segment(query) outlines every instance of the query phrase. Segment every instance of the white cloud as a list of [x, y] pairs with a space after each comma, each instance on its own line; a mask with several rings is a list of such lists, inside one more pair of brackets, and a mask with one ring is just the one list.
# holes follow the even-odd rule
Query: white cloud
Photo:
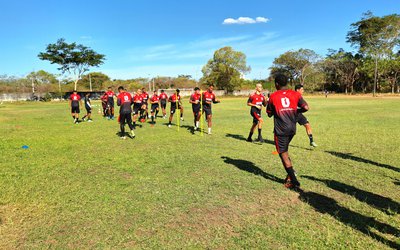
[[223, 22], [223, 24], [227, 25], [234, 24], [248, 24], [263, 23], [267, 23], [270, 19], [263, 17], [258, 17], [254, 19], [249, 17], [239, 17], [238, 19], [230, 18], [226, 18]]

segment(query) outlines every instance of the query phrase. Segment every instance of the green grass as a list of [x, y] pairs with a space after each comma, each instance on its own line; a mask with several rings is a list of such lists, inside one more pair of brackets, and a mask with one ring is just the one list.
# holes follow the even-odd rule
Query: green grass
[[[298, 132], [291, 144], [289, 152], [305, 192], [301, 195], [284, 188], [281, 182], [286, 175], [278, 156], [271, 154], [275, 149], [272, 144], [251, 144], [244, 141], [252, 122], [245, 98], [224, 98], [220, 104], [214, 106], [213, 135], [192, 134], [188, 126], [192, 126], [192, 117], [189, 105], [185, 99], [185, 119], [178, 133], [176, 126], [169, 129], [163, 124], [166, 120], [158, 119], [155, 127], [145, 124], [135, 132], [138, 138], [122, 140], [116, 135], [119, 127], [116, 121], [107, 121], [99, 116], [95, 107], [94, 122], [74, 125], [66, 103], [17, 103], [0, 105], [0, 249], [31, 248], [64, 248], [71, 249], [94, 248], [145, 248], [160, 249], [194, 248], [325, 249], [380, 249], [400, 247], [400, 128], [399, 98], [342, 97], [330, 98], [308, 97], [311, 111], [306, 114], [312, 126], [315, 139], [320, 147], [310, 150], [304, 128], [298, 126]], [[263, 111], [265, 122], [262, 134], [269, 140], [273, 139], [272, 122]], [[30, 149], [22, 149], [21, 145], [28, 145]]]

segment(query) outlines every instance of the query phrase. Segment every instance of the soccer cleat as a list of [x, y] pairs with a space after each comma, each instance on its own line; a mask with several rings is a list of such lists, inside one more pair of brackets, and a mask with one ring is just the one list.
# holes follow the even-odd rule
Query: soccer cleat
[[313, 141], [311, 143], [310, 141], [310, 146], [315, 147], [319, 146]]
[[182, 117], [179, 119], [182, 121], [184, 121], [184, 118]]
[[133, 137], [134, 139], [135, 135], [134, 130], [131, 130], [130, 133], [131, 137]]
[[247, 138], [246, 141], [248, 142], [252, 142], [254, 141], [250, 138]]
[[211, 135], [212, 135], [211, 131], [210, 131], [206, 134]]
[[82, 118], [82, 122], [85, 122], [85, 118]]
[[126, 138], [126, 136], [121, 136], [121, 139], [125, 140]]
[[88, 122], [93, 122], [92, 119], [88, 119]]
[[257, 138], [255, 141], [257, 142], [264, 143], [264, 142], [263, 138]]
[[171, 124], [168, 124], [168, 128], [171, 128]]

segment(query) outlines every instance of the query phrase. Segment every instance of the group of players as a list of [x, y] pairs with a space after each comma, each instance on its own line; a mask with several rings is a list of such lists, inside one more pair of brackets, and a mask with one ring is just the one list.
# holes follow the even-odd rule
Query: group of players
[[[261, 116], [262, 106], [266, 107], [266, 112], [269, 117], [274, 117], [274, 140], [277, 152], [287, 173], [284, 185], [288, 188], [299, 188], [300, 184], [297, 178], [290, 158], [288, 152], [289, 145], [296, 132], [296, 124], [298, 123], [306, 128], [306, 131], [310, 141], [310, 146], [316, 147], [318, 145], [314, 142], [310, 125], [303, 113], [309, 110], [309, 106], [302, 96], [304, 90], [302, 85], [296, 85], [294, 90], [287, 88], [288, 80], [286, 76], [282, 74], [275, 75], [275, 87], [278, 90], [266, 97], [262, 92], [262, 85], [257, 83], [255, 91], [248, 99], [247, 104], [250, 108], [250, 113], [253, 119], [253, 123], [250, 129], [249, 135], [246, 141], [253, 142], [252, 137], [256, 127], [258, 130], [258, 136], [256, 141], [263, 142], [262, 131], [263, 120]], [[177, 110], [179, 111], [181, 120], [183, 121], [183, 107], [179, 89], [176, 90], [169, 98], [163, 89], [159, 96], [156, 90], [150, 98], [144, 88], [138, 89], [133, 96], [120, 85], [117, 96], [110, 87], [107, 92], [101, 98], [103, 106], [103, 115], [109, 119], [114, 119], [114, 97], [117, 97], [117, 104], [120, 108], [118, 119], [120, 126], [120, 134], [121, 138], [126, 139], [125, 126], [127, 124], [130, 130], [129, 137], [134, 138], [137, 119], [143, 122], [148, 118], [152, 118], [150, 123], [154, 125], [161, 105], [163, 117], [166, 120], [166, 110], [167, 102], [171, 103], [168, 127], [171, 127], [173, 117]], [[192, 103], [192, 108], [194, 119], [194, 130], [198, 130], [201, 117], [204, 112], [208, 127], [208, 134], [211, 134], [212, 120], [212, 103], [219, 103], [213, 91], [214, 85], [210, 84], [207, 90], [201, 94], [200, 89], [196, 87], [188, 102]], [[74, 91], [70, 98], [70, 105], [75, 124], [79, 121], [79, 108], [80, 96]], [[91, 108], [89, 96], [87, 93], [84, 97], [87, 114], [83, 119], [87, 117], [91, 122]], [[151, 105], [150, 115], [147, 114], [149, 100]]]

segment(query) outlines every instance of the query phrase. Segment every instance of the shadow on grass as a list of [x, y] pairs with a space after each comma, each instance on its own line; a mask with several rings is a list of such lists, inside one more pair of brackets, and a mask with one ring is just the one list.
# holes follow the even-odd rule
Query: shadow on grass
[[246, 160], [237, 159], [229, 158], [231, 157], [222, 156], [221, 158], [223, 159], [225, 163], [232, 165], [241, 170], [244, 171], [251, 173], [255, 175], [261, 176], [266, 179], [282, 184], [284, 183], [284, 179], [279, 178], [273, 175], [267, 173], [255, 165], [251, 162]]
[[181, 125], [182, 128], [186, 128], [193, 136], [195, 133], [195, 131], [193, 126], [185, 125]]
[[119, 137], [125, 136], [128, 137], [132, 139], [134, 139], [134, 137], [133, 137], [127, 132], [126, 131], [123, 135], [121, 132], [117, 132], [116, 135]]
[[389, 215], [393, 215], [400, 212], [400, 204], [396, 202], [389, 198], [376, 194], [366, 191], [362, 190], [350, 185], [333, 180], [320, 179], [310, 176], [302, 176], [303, 177], [315, 181], [321, 182], [330, 188], [335, 190], [352, 196], [358, 200], [366, 203], [371, 206], [384, 212]]
[[373, 165], [383, 168], [389, 169], [398, 172], [400, 172], [400, 169], [390, 165], [386, 164], [384, 164], [373, 161], [356, 156], [354, 156], [350, 153], [344, 153], [332, 151], [325, 151], [325, 152], [337, 157], [344, 159], [349, 159], [355, 161]]
[[[246, 141], [247, 137], [246, 139], [243, 135], [233, 134], [227, 133], [226, 136], [227, 137], [243, 141]], [[269, 139], [264, 139], [264, 143], [266, 143], [270, 144], [275, 145], [274, 141], [268, 140]]]
[[317, 211], [323, 214], [327, 214], [338, 220], [344, 224], [353, 228], [381, 242], [386, 245], [396, 249], [400, 249], [400, 244], [393, 241], [389, 240], [374, 232], [370, 229], [375, 229], [382, 233], [389, 234], [398, 237], [400, 236], [400, 230], [390, 225], [377, 221], [375, 218], [362, 215], [338, 204], [339, 203], [335, 200], [326, 196], [313, 192], [301, 192], [299, 198], [304, 202], [310, 205]]

